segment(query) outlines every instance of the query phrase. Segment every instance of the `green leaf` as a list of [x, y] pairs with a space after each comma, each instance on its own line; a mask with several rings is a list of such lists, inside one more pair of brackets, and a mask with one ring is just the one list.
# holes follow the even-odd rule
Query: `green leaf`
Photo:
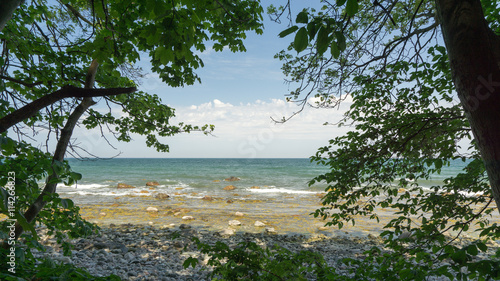
[[351, 17], [355, 15], [358, 11], [358, 4], [357, 0], [347, 0], [346, 9], [347, 15], [351, 16]]
[[329, 42], [329, 33], [326, 27], [324, 26], [323, 26], [319, 29], [318, 34], [316, 46], [318, 54], [321, 55], [327, 50]]
[[304, 50], [305, 50], [309, 42], [308, 43], [308, 38], [307, 31], [305, 27], [301, 27], [303, 28], [300, 28], [295, 37], [294, 44], [294, 49], [299, 53]]
[[15, 218], [20, 225], [22, 226], [25, 231], [30, 231], [35, 238], [38, 239], [37, 233], [33, 225], [27, 221], [23, 214], [21, 214], [18, 210], [15, 214]]
[[78, 181], [82, 179], [82, 174], [76, 172], [72, 172], [71, 171], [70, 176], [73, 180]]
[[337, 43], [332, 41], [331, 45], [330, 47], [332, 56], [336, 59], [340, 56], [340, 51], [337, 45]]
[[476, 245], [469, 245], [466, 249], [468, 254], [472, 255], [473, 256], [479, 255], [478, 254], [478, 250]]
[[318, 31], [316, 27], [316, 23], [314, 22], [310, 22], [307, 26], [307, 27], [309, 38], [314, 38], [316, 34]]
[[72, 200], [68, 199], [61, 199], [60, 203], [63, 208], [68, 209], [75, 207], [74, 206], [74, 202]]
[[346, 0], [337, 0], [336, 3], [338, 7], [339, 5], [339, 7], [345, 4]]
[[278, 34], [280, 35], [277, 35], [281, 38], [282, 38], [296, 31], [297, 29], [298, 31], [298, 27], [297, 26], [293, 26], [285, 30]]
[[335, 35], [337, 39], [337, 43], [340, 51], [344, 51], [346, 48], [346, 39], [344, 35], [341, 31], [337, 31], [336, 33], [335, 31]]
[[307, 11], [303, 10], [305, 11], [300, 12], [297, 16], [296, 19], [296, 23], [308, 23], [308, 15]]
[[485, 246], [487, 245], [481, 242], [480, 242], [476, 244], [479, 249], [483, 252], [486, 252], [488, 248], [489, 247]]

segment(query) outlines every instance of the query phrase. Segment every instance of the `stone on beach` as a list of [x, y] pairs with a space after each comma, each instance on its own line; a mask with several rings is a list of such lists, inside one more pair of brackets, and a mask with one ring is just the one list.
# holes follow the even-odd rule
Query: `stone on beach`
[[145, 210], [148, 212], [158, 212], [158, 209], [154, 207], [149, 207]]
[[224, 190], [228, 190], [227, 191], [236, 189], [236, 187], [232, 185], [227, 185], [229, 186], [224, 187]]
[[227, 223], [231, 226], [240, 226], [241, 224], [241, 222], [237, 220], [232, 220]]
[[157, 186], [160, 184], [158, 182], [154, 181], [149, 181], [151, 182], [147, 182], [146, 185], [147, 186]]
[[117, 188], [120, 189], [134, 188], [136, 187], [128, 184], [122, 183], [118, 183]]
[[256, 221], [254, 224], [255, 227], [262, 227], [266, 226], [266, 224], [260, 221]]
[[230, 177], [225, 179], [225, 181], [239, 181], [240, 179], [240, 178], [232, 176]]
[[230, 228], [226, 229], [225, 229], [218, 233], [222, 236], [230, 236], [235, 234], [235, 230]]

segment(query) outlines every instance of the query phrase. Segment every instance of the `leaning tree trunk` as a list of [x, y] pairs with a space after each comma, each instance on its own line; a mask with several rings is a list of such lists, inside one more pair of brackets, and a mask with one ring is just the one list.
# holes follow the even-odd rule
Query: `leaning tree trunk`
[[495, 202], [500, 211], [500, 70], [499, 66], [500, 58], [500, 38], [489, 28], [485, 19], [480, 0], [436, 0], [441, 27], [449, 58], [454, 83], [472, 130], [476, 142], [485, 165]]
[[[63, 128], [54, 153], [53, 161], [63, 161], [69, 142], [75, 126], [79, 119], [90, 106], [94, 104], [91, 97], [85, 97], [79, 104], [68, 118], [64, 128]], [[42, 192], [28, 209], [24, 215], [28, 223], [32, 222], [43, 208], [47, 202], [44, 200], [44, 196], [54, 194], [56, 190], [57, 183], [53, 183], [55, 178], [59, 178], [57, 174], [54, 170], [52, 174], [47, 178], [45, 187]], [[95, 77], [98, 67], [98, 63], [95, 59], [90, 66], [86, 79], [85, 86], [86, 89], [92, 89], [94, 85]], [[18, 223], [16, 223], [15, 232], [15, 239], [19, 238], [23, 231], [23, 227]]]

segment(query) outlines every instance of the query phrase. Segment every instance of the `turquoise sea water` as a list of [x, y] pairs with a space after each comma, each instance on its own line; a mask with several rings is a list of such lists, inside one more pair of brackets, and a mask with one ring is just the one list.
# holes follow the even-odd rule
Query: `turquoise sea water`
[[[75, 186], [68, 187], [61, 185], [57, 188], [60, 193], [80, 197], [113, 197], [141, 193], [145, 196], [160, 192], [169, 194], [182, 193], [177, 196], [202, 197], [206, 195], [216, 196], [227, 192], [222, 189], [230, 183], [238, 188], [234, 190], [243, 198], [256, 197], [277, 197], [291, 194], [295, 196], [308, 195], [324, 191], [326, 185], [320, 183], [309, 187], [308, 182], [314, 177], [328, 171], [325, 167], [312, 163], [307, 159], [214, 159], [210, 158], [200, 159], [174, 159], [170, 158], [158, 159], [116, 158], [112, 159], [86, 160], [69, 159], [70, 164], [74, 170], [82, 174], [84, 178]], [[430, 180], [419, 183], [423, 186], [430, 186], [441, 183], [443, 179], [459, 173], [465, 164], [460, 161], [456, 161], [449, 167], [445, 167], [440, 175], [436, 175]], [[136, 186], [136, 189], [116, 189], [117, 183], [124, 183]], [[153, 190], [144, 185], [149, 181], [157, 181], [160, 185]], [[223, 181], [231, 176], [238, 177], [239, 181], [231, 182]], [[259, 189], [251, 188], [258, 185]]]

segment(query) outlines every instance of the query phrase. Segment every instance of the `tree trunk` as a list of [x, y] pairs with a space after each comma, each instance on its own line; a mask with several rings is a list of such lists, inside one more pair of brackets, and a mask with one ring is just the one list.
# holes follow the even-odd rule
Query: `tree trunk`
[[[53, 161], [63, 161], [74, 128], [79, 119], [88, 108], [94, 104], [91, 97], [85, 97], [68, 118], [64, 128], [63, 128], [54, 153]], [[54, 194], [56, 190], [57, 183], [51, 183], [53, 179], [58, 177], [57, 173], [53, 170], [53, 174], [48, 177], [46, 181], [46, 184], [42, 192], [28, 209], [24, 215], [28, 223], [32, 222], [45, 205], [48, 202], [44, 200], [44, 196]], [[97, 72], [98, 64], [96, 60], [94, 60], [90, 67], [86, 78], [85, 89], [89, 89], [93, 88], [96, 72]], [[17, 240], [24, 230], [22, 226], [18, 223], [16, 223], [15, 230], [15, 237]]]
[[499, 66], [500, 38], [492, 32], [485, 20], [480, 0], [436, 0], [442, 31], [448, 53], [453, 79], [457, 92], [470, 124], [477, 145], [485, 165], [495, 202], [500, 211], [500, 70]]
[[0, 32], [2, 31], [8, 21], [9, 21], [17, 7], [24, 1], [22, 0], [1, 0], [0, 3]]

